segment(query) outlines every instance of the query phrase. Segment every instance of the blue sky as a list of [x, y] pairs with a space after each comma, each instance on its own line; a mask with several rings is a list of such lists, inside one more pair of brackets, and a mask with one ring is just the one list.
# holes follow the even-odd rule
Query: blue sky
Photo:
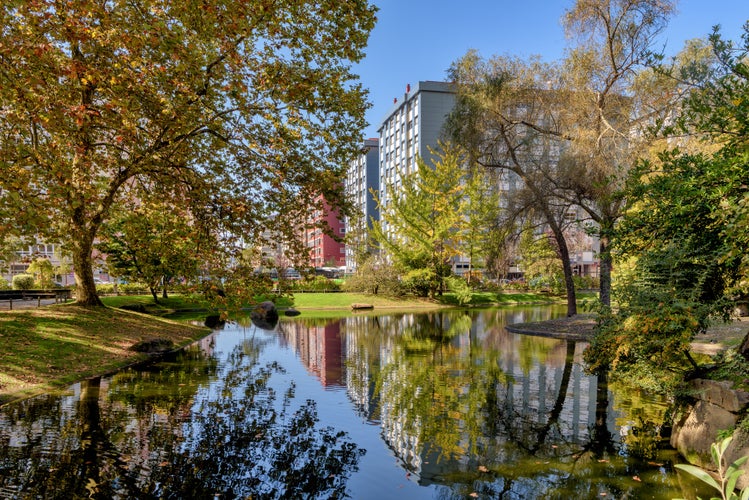
[[[367, 119], [370, 124], [363, 132], [364, 138], [377, 137], [377, 128], [391, 107], [395, 96], [401, 98], [407, 85], [426, 80], [444, 81], [450, 64], [471, 49], [477, 49], [485, 58], [497, 54], [509, 54], [523, 56], [539, 55], [546, 60], [551, 61], [563, 58], [566, 42], [560, 20], [563, 14], [574, 2], [568, 0], [373, 0], [379, 9], [377, 25], [371, 34], [365, 59], [353, 68], [370, 92], [369, 98], [373, 106], [368, 110]], [[685, 40], [708, 36], [714, 24], [720, 24], [726, 39], [739, 40], [742, 25], [749, 19], [749, 0], [680, 0], [677, 6], [678, 11], [661, 38], [667, 54], [677, 53]]]

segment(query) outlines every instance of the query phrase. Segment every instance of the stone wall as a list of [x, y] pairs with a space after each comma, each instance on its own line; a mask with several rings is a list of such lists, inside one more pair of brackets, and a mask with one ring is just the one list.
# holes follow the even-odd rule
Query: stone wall
[[[696, 400], [681, 412], [675, 421], [671, 438], [671, 444], [689, 462], [710, 471], [716, 471], [716, 466], [713, 462], [710, 449], [712, 443], [718, 441], [718, 431], [732, 429], [736, 426], [740, 416], [749, 408], [749, 393], [741, 390], [734, 390], [731, 383], [726, 381], [715, 381], [698, 379], [692, 382]], [[740, 457], [749, 455], [749, 432], [739, 429], [734, 432], [732, 441], [724, 456], [728, 465]], [[736, 484], [739, 489], [749, 486], [749, 461], [742, 466], [744, 473]]]

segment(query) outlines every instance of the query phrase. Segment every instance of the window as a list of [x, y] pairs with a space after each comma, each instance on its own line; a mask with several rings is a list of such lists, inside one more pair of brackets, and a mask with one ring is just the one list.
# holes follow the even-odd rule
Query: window
[[346, 229], [343, 227], [341, 227], [340, 230], [340, 234], [344, 234], [346, 233]]

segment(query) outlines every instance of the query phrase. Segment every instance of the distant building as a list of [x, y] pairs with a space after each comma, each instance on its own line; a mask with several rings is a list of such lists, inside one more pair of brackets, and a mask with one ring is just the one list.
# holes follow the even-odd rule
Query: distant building
[[353, 204], [355, 215], [344, 219], [348, 240], [346, 247], [345, 262], [347, 272], [355, 272], [358, 264], [356, 261], [358, 252], [363, 246], [367, 245], [367, 236], [373, 220], [379, 221], [379, 211], [371, 191], [379, 192], [379, 142], [377, 138], [365, 139], [361, 154], [355, 158], [349, 163], [345, 183], [345, 191], [348, 198]]
[[[339, 215], [338, 210], [331, 209], [330, 205], [323, 199], [318, 199], [322, 204], [322, 209], [314, 209], [309, 216], [307, 228], [304, 233], [305, 243], [309, 251], [309, 265], [314, 268], [331, 267], [345, 267], [345, 245], [343, 241], [345, 234], [345, 226]], [[339, 241], [322, 231], [326, 224], [339, 239]]]

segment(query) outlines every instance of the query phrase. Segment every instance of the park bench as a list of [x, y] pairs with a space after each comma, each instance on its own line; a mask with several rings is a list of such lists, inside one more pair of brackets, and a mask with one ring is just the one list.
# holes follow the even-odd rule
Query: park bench
[[22, 290], [0, 290], [0, 302], [5, 301], [9, 302], [9, 310], [13, 310], [13, 301], [28, 300], [37, 299], [37, 306], [41, 306], [41, 299], [55, 299], [55, 303], [68, 301], [71, 297], [71, 289], [62, 288], [60, 289], [44, 289]]

